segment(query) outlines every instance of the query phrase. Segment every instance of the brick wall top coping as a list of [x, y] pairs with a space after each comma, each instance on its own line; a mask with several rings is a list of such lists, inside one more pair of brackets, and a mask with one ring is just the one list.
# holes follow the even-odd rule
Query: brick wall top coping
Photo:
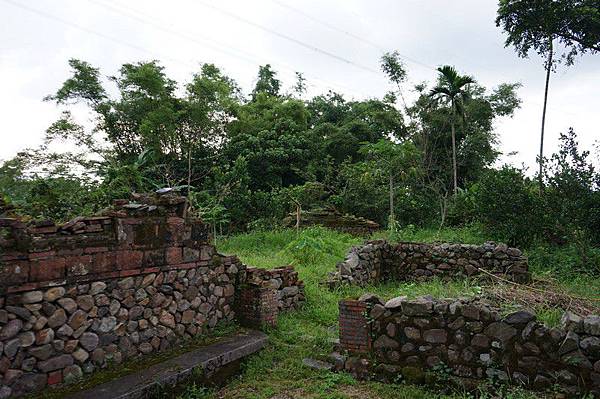
[[48, 220], [25, 222], [16, 218], [0, 218], [0, 293], [25, 291], [45, 287], [103, 279], [134, 276], [162, 271], [188, 269], [196, 267], [218, 267], [218, 263], [211, 262], [213, 257], [228, 259], [218, 254], [209, 240], [209, 229], [201, 220], [186, 216], [186, 198], [169, 192], [164, 194], [133, 194], [131, 200], [114, 200], [113, 206], [94, 216], [79, 217], [60, 225]]

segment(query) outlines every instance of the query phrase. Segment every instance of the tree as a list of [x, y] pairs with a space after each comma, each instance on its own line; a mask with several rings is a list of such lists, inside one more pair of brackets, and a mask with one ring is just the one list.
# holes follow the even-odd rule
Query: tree
[[299, 72], [295, 72], [296, 79], [296, 83], [294, 85], [292, 89], [293, 93], [300, 97], [306, 93], [307, 89], [306, 79], [303, 74]]
[[277, 79], [277, 73], [271, 69], [271, 64], [267, 64], [259, 67], [258, 78], [254, 89], [252, 93], [252, 98], [254, 102], [258, 93], [265, 93], [272, 96], [278, 96], [280, 91], [281, 83], [279, 79]]
[[456, 117], [457, 112], [463, 113], [463, 121], [465, 116], [463, 112], [465, 102], [468, 97], [468, 91], [467, 86], [476, 82], [472, 77], [460, 75], [455, 68], [446, 65], [438, 68], [439, 76], [438, 83], [431, 91], [429, 96], [436, 101], [443, 101], [448, 102], [451, 108], [451, 116], [450, 120], [451, 124], [452, 146], [453, 174], [453, 180], [454, 194], [456, 195], [458, 186], [457, 179], [456, 144], [456, 133], [455, 129]]
[[412, 142], [408, 141], [398, 144], [388, 140], [383, 139], [375, 143], [368, 143], [361, 147], [361, 152], [366, 155], [368, 159], [373, 161], [376, 168], [380, 170], [388, 176], [389, 212], [388, 227], [394, 232], [396, 223], [394, 199], [398, 181], [403, 184], [407, 176], [416, 174], [417, 166], [418, 151]]
[[220, 70], [213, 64], [204, 64], [200, 73], [195, 75], [192, 81], [187, 87], [188, 96], [187, 109], [188, 118], [186, 122], [188, 141], [187, 159], [188, 167], [187, 181], [188, 191], [192, 186], [192, 152], [202, 141], [205, 146], [219, 147], [225, 139], [225, 128], [232, 117], [232, 112], [235, 102], [235, 93], [237, 89], [234, 82], [221, 74]]
[[408, 116], [408, 109], [406, 101], [403, 94], [402, 88], [402, 84], [406, 79], [407, 73], [405, 67], [403, 63], [400, 59], [400, 54], [396, 51], [391, 53], [387, 52], [381, 58], [381, 67], [384, 73], [387, 75], [391, 82], [395, 84], [402, 101], [404, 109]]
[[[519, 57], [527, 58], [530, 50], [534, 50], [545, 59], [544, 66], [546, 72], [540, 140], [539, 167], [539, 180], [540, 192], [543, 192], [544, 160], [543, 153], [545, 126], [550, 73], [562, 58], [568, 66], [573, 63], [576, 55], [588, 52], [595, 53], [600, 51], [600, 8], [597, 0], [500, 0], [496, 21], [496, 25], [501, 26], [508, 35], [504, 46], [514, 46]], [[556, 47], [555, 40], [566, 50], [560, 59], [555, 56]]]

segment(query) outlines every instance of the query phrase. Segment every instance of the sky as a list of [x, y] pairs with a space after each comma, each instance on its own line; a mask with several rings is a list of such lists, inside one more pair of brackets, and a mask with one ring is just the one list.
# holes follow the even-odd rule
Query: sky
[[[108, 86], [107, 77], [116, 74], [121, 64], [147, 60], [159, 60], [171, 78], [184, 85], [204, 62], [214, 63], [249, 93], [255, 83], [258, 65], [270, 63], [277, 72], [286, 89], [294, 84], [296, 70], [303, 73], [309, 85], [307, 97], [333, 90], [351, 99], [382, 97], [391, 87], [378, 65], [384, 51], [397, 50], [403, 57], [410, 78], [404, 87], [411, 99], [410, 88], [417, 83], [435, 81], [437, 66], [448, 64], [473, 77], [483, 86], [490, 88], [504, 82], [519, 82], [524, 85], [518, 92], [524, 103], [513, 117], [499, 120], [496, 125], [502, 155], [499, 162], [528, 167], [533, 172], [538, 151], [545, 75], [541, 60], [535, 53], [528, 59], [518, 58], [512, 48], [504, 48], [504, 33], [495, 26], [497, 0], [310, 0], [171, 0], [0, 0], [0, 160], [10, 159], [20, 150], [38, 146], [47, 127], [58, 118], [62, 109], [51, 102], [43, 102], [43, 97], [55, 91], [69, 75], [68, 59], [84, 59], [100, 69]], [[585, 55], [569, 68], [562, 66], [551, 76], [545, 145], [546, 155], [557, 149], [559, 133], [573, 127], [583, 148], [591, 150], [600, 136], [600, 55]], [[80, 106], [74, 114], [81, 122], [90, 126], [90, 115]]]

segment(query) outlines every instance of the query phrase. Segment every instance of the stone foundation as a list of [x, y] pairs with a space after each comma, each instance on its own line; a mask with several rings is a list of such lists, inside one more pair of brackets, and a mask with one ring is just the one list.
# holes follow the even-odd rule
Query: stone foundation
[[491, 274], [514, 281], [524, 283], [530, 280], [527, 258], [517, 249], [508, 247], [504, 244], [489, 242], [482, 245], [409, 243], [405, 242], [392, 244], [382, 240], [368, 241], [365, 245], [354, 247], [348, 253], [345, 260], [337, 265], [338, 270], [330, 275], [328, 285], [333, 287], [342, 283], [353, 284], [363, 286], [384, 281], [425, 280], [434, 277], [446, 279], [479, 275]]
[[[27, 224], [15, 219], [0, 219], [0, 394], [0, 398], [20, 395], [64, 382], [70, 382], [96, 370], [127, 359], [167, 349], [187, 339], [207, 333], [220, 323], [261, 319], [261, 324], [275, 324], [279, 306], [283, 310], [293, 309], [304, 301], [303, 285], [292, 268], [261, 272], [243, 265], [236, 256], [221, 256], [210, 243], [207, 226], [199, 220], [185, 219], [185, 198], [173, 195], [137, 195], [133, 202], [119, 201], [100, 216], [76, 219], [63, 225], [46, 222]], [[259, 274], [279, 283], [279, 288], [247, 290], [250, 286], [262, 288], [254, 282]], [[239, 306], [239, 298], [253, 307]]]
[[376, 296], [366, 294], [358, 300], [349, 300], [340, 302], [340, 345], [349, 357], [336, 355], [338, 368], [343, 368], [364, 379], [372, 375], [383, 381], [397, 381], [407, 377], [412, 381], [423, 380], [424, 371], [446, 366], [453, 376], [469, 379], [490, 379], [540, 390], [545, 390], [557, 386], [571, 397], [588, 391], [596, 397], [600, 394], [600, 316], [588, 316], [583, 318], [568, 312], [563, 316], [560, 327], [549, 328], [537, 321], [534, 314], [523, 310], [502, 316], [498, 309], [477, 300], [437, 300], [427, 296], [412, 301], [402, 297], [391, 299], [384, 304]]
[[[380, 228], [379, 224], [373, 221], [347, 214], [343, 214], [332, 208], [326, 208], [324, 209], [302, 210], [300, 216], [300, 227], [319, 226], [323, 226], [330, 229], [362, 237], [369, 236]], [[297, 221], [297, 214], [292, 211], [283, 221], [285, 226], [291, 228], [296, 227]]]

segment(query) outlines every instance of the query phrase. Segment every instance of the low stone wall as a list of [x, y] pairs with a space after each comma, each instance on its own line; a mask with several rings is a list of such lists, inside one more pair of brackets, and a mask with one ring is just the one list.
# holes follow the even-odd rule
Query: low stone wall
[[286, 266], [269, 270], [265, 269], [248, 267], [246, 271], [247, 275], [246, 280], [248, 284], [253, 284], [262, 287], [268, 287], [274, 289], [279, 311], [284, 311], [293, 310], [298, 308], [305, 302], [304, 282], [298, 279], [298, 274], [292, 266]]
[[[185, 218], [185, 198], [174, 195], [140, 195], [134, 197], [134, 202], [118, 201], [100, 216], [79, 218], [62, 225], [45, 222], [27, 224], [15, 219], [0, 219], [0, 350], [0, 397], [17, 396], [63, 382], [75, 380], [85, 374], [129, 358], [167, 349], [177, 343], [212, 330], [217, 324], [263, 317], [276, 320], [278, 304], [276, 290], [267, 286], [273, 301], [266, 303], [262, 292], [243, 289], [253, 284], [257, 273], [241, 263], [237, 257], [220, 255], [210, 243], [207, 226], [200, 221]], [[284, 290], [296, 290], [296, 295], [281, 295], [281, 308], [289, 309], [299, 306], [303, 298], [299, 291], [304, 287], [291, 267], [270, 272], [275, 280], [280, 279]], [[253, 307], [238, 307], [241, 297]]]
[[[331, 208], [323, 208], [325, 209], [302, 210], [300, 216], [300, 227], [319, 226], [323, 226], [330, 229], [361, 237], [369, 236], [380, 228], [379, 224], [373, 221], [364, 218], [346, 214], [343, 214], [336, 210]], [[297, 226], [297, 214], [293, 212], [283, 219], [284, 226], [292, 228]]]
[[[383, 304], [376, 296], [366, 294], [358, 300], [349, 300], [340, 302], [340, 346], [350, 357], [336, 355], [338, 366], [364, 378], [374, 374], [383, 381], [395, 381], [405, 378], [415, 382], [424, 381], [424, 371], [445, 365], [453, 376], [469, 379], [492, 379], [542, 390], [558, 386], [568, 395], [577, 395], [586, 392], [600, 396], [600, 316], [588, 316], [583, 318], [568, 312], [563, 316], [560, 327], [549, 328], [537, 321], [535, 315], [523, 310], [502, 316], [498, 310], [476, 299], [466, 300], [437, 300], [427, 296], [410, 301], [404, 297], [394, 298]], [[350, 319], [354, 328], [343, 327]]]
[[337, 265], [337, 271], [331, 274], [328, 281], [329, 286], [335, 286], [341, 283], [355, 284], [362, 286], [384, 281], [425, 280], [435, 276], [445, 279], [489, 273], [518, 282], [526, 282], [530, 280], [527, 260], [518, 249], [491, 242], [480, 245], [452, 244], [433, 244], [404, 242], [393, 244], [383, 240], [367, 241], [364, 245], [351, 248], [344, 261]]

